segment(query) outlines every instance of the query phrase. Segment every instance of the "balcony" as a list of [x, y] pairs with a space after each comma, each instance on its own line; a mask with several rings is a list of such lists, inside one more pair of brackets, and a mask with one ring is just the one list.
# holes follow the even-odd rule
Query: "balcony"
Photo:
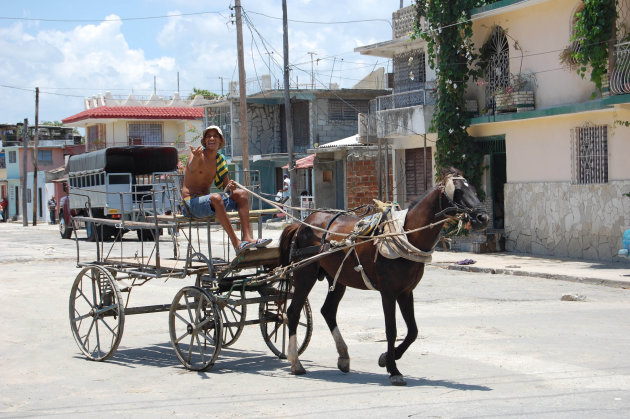
[[361, 116], [359, 126], [359, 134], [361, 138], [372, 138], [403, 137], [422, 134], [426, 133], [432, 116], [435, 103], [435, 90], [427, 83], [423, 89], [377, 97], [370, 101], [368, 117]]
[[609, 84], [610, 93], [614, 95], [626, 94], [630, 93], [630, 42], [626, 42], [615, 45], [615, 64], [611, 71], [610, 70]]

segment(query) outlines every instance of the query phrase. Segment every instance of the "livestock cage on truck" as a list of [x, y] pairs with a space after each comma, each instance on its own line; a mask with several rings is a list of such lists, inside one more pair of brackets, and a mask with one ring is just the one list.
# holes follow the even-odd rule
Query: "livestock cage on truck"
[[[112, 147], [69, 157], [66, 168], [68, 175], [68, 198], [60, 209], [60, 233], [63, 238], [70, 238], [73, 226], [71, 216], [81, 216], [126, 221], [145, 221], [147, 217], [172, 212], [176, 204], [173, 199], [168, 182], [176, 172], [178, 160], [177, 148], [168, 146], [126, 146], [122, 147]], [[95, 240], [97, 234], [102, 234], [104, 240], [117, 233], [113, 228], [102, 229], [100, 232], [88, 223], [85, 225], [89, 240]]]

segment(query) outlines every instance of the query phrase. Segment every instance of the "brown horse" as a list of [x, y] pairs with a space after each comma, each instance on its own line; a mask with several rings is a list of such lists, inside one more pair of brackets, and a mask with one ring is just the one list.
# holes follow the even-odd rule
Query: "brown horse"
[[[388, 259], [382, 256], [373, 242], [357, 239], [356, 254], [344, 259], [348, 250], [331, 253], [295, 271], [293, 275], [294, 295], [287, 312], [289, 333], [288, 359], [291, 363], [291, 372], [297, 375], [306, 373], [298, 358], [296, 332], [301, 310], [307, 297], [318, 278], [326, 277], [332, 286], [320, 310], [334, 338], [339, 356], [338, 367], [343, 372], [349, 372], [350, 360], [347, 347], [338, 329], [336, 318], [337, 309], [347, 286], [362, 289], [374, 289], [380, 291], [386, 326], [387, 351], [381, 355], [378, 362], [381, 367], [387, 366], [392, 385], [406, 385], [404, 378], [397, 368], [396, 363], [416, 338], [418, 333], [414, 312], [413, 291], [423, 276], [424, 263], [403, 258]], [[421, 251], [430, 251], [437, 243], [443, 223], [451, 217], [459, 216], [470, 223], [473, 230], [487, 227], [488, 217], [473, 189], [455, 168], [444, 173], [441, 181], [421, 200], [411, 205], [404, 221], [404, 231], [414, 231], [406, 235], [409, 242]], [[328, 231], [326, 232], [299, 224], [293, 224], [285, 228], [280, 238], [281, 260], [284, 266], [298, 259], [308, 257], [300, 254], [309, 253], [303, 249], [316, 249], [333, 240], [342, 241], [353, 229], [360, 217], [347, 214], [339, 216], [325, 212], [313, 212], [304, 223]], [[396, 331], [395, 306], [397, 302], [409, 331], [400, 346], [395, 347]], [[361, 274], [359, 265], [362, 265], [365, 275]]]

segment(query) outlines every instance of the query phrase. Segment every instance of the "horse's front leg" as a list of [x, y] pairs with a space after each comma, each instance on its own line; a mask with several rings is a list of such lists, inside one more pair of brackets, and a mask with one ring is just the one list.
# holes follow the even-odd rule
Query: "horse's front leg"
[[416, 339], [418, 334], [418, 328], [415, 319], [413, 297], [413, 292], [409, 292], [409, 294], [402, 294], [398, 296], [397, 301], [408, 330], [406, 337], [403, 341], [395, 350], [395, 358], [396, 360], [400, 359], [405, 352]]
[[[338, 368], [343, 372], [349, 372], [350, 366], [350, 359], [347, 346], [339, 330], [336, 319], [338, 306], [346, 290], [346, 286], [339, 283], [337, 283], [333, 291], [329, 292], [321, 309], [321, 312], [327, 324], [335, 342], [338, 353]], [[328, 277], [330, 283], [332, 283], [332, 279]]]
[[395, 353], [396, 325], [395, 307], [396, 299], [392, 296], [381, 294], [385, 320], [385, 327], [387, 342], [387, 352], [379, 357], [379, 365], [381, 364], [381, 360], [385, 355], [385, 365], [390, 375], [390, 384], [399, 386], [406, 385], [406, 381], [404, 380], [403, 376], [397, 368], [395, 360]]

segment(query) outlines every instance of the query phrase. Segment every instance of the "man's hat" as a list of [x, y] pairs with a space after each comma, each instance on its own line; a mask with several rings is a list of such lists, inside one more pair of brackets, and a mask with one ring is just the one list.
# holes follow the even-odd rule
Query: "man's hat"
[[213, 129], [217, 131], [221, 138], [219, 148], [223, 148], [225, 145], [225, 140], [222, 131], [219, 127], [215, 125], [211, 125], [204, 129], [204, 130], [201, 137], [201, 145], [205, 147], [204, 140], [205, 136], [208, 131], [213, 130]]

